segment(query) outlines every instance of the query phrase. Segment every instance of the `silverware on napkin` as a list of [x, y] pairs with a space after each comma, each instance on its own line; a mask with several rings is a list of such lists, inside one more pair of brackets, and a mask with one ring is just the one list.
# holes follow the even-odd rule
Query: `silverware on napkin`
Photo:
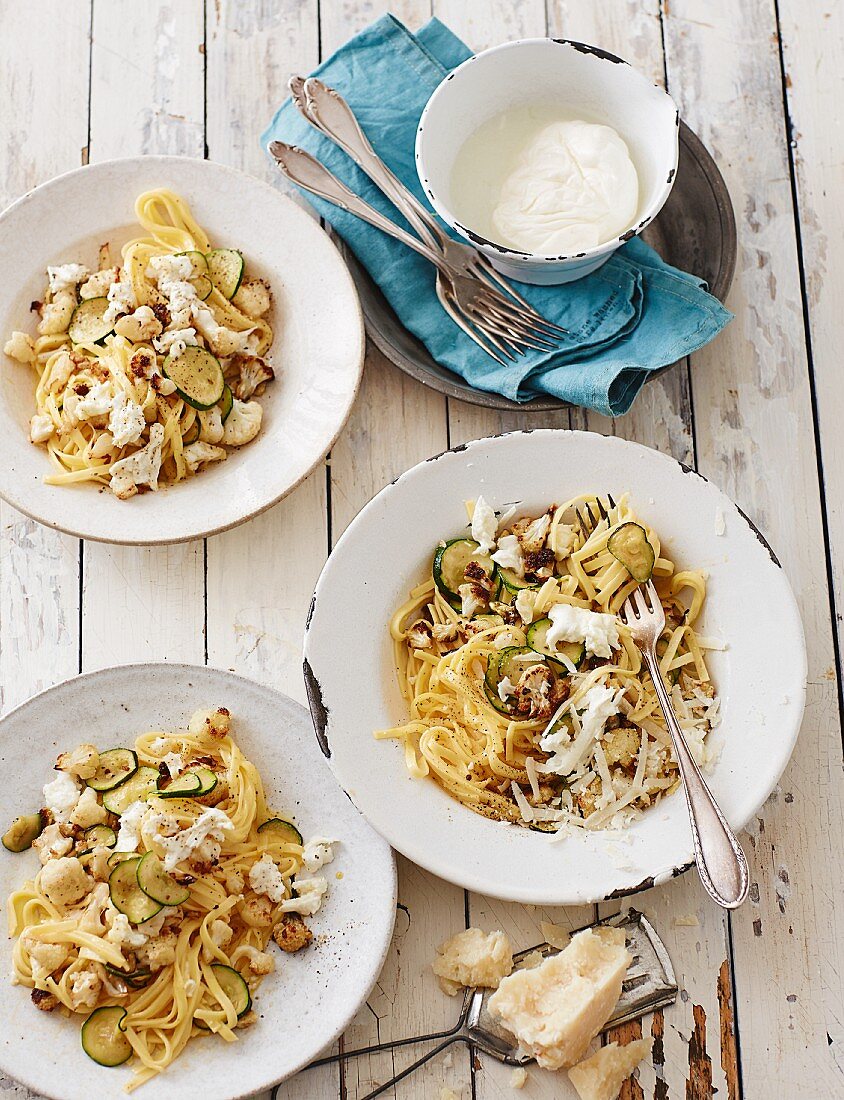
[[283, 142], [272, 142], [269, 149], [284, 174], [299, 186], [347, 210], [417, 251], [437, 268], [436, 290], [444, 309], [469, 337], [500, 363], [525, 353], [526, 349], [553, 350], [555, 338], [567, 331], [539, 316], [477, 252], [445, 235], [435, 219], [378, 157], [346, 101], [335, 91], [314, 78], [293, 77], [289, 84], [294, 104], [310, 124], [341, 147], [399, 210], [419, 236], [418, 241], [359, 198], [310, 155]]
[[[533, 1063], [532, 1057], [521, 1052], [514, 1036], [501, 1025], [489, 1011], [488, 1000], [494, 991], [489, 989], [467, 989], [458, 1021], [451, 1029], [427, 1035], [401, 1039], [348, 1051], [314, 1061], [308, 1068], [424, 1042], [437, 1044], [418, 1059], [361, 1099], [373, 1100], [387, 1091], [454, 1043], [463, 1043], [513, 1067]], [[621, 996], [610, 1018], [604, 1026], [605, 1031], [675, 1002], [678, 988], [668, 951], [650, 923], [641, 913], [632, 909], [586, 927], [614, 927], [623, 929], [632, 961], [623, 983]], [[514, 955], [514, 970], [536, 965], [538, 955], [544, 958], [559, 953], [560, 949], [544, 943]], [[271, 1097], [275, 1100], [280, 1086], [276, 1086]]]

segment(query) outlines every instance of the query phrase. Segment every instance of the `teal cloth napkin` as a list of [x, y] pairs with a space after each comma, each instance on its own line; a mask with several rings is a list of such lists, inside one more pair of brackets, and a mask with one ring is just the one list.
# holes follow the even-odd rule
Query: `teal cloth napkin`
[[[594, 273], [574, 283], [557, 287], [515, 286], [543, 316], [565, 327], [571, 333], [554, 352], [532, 352], [502, 366], [483, 353], [447, 316], [436, 297], [434, 270], [424, 259], [391, 238], [332, 205], [308, 194], [308, 200], [345, 240], [372, 277], [406, 328], [419, 338], [438, 362], [459, 375], [474, 387], [523, 402], [540, 395], [551, 395], [613, 417], [627, 412], [650, 372], [678, 360], [709, 342], [733, 317], [705, 288], [703, 280], [669, 266], [642, 241], [634, 237]], [[434, 18], [414, 36], [392, 15], [385, 15], [344, 45], [315, 71], [323, 81], [343, 93], [377, 152], [403, 182], [425, 203], [413, 163], [416, 126], [427, 100], [448, 72], [471, 55], [467, 47], [445, 26]], [[288, 99], [280, 108], [261, 138], [264, 148], [274, 139], [306, 148], [353, 190], [392, 219], [408, 228], [401, 215], [341, 149], [309, 125]]]

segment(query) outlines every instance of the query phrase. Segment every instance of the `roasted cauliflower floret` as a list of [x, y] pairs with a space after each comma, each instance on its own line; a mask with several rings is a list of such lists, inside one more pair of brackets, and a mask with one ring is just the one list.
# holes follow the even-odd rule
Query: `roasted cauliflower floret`
[[175, 953], [178, 940], [177, 932], [170, 930], [166, 930], [159, 936], [151, 939], [142, 946], [135, 949], [136, 956], [140, 962], [144, 963], [153, 971], [159, 970], [166, 966], [171, 965], [175, 960]]
[[273, 923], [273, 910], [272, 903], [267, 896], [253, 894], [245, 898], [239, 904], [237, 910], [243, 922], [251, 927], [260, 928], [270, 928]]
[[229, 734], [231, 726], [231, 719], [230, 712], [225, 708], [220, 707], [214, 711], [197, 711], [192, 715], [189, 725], [189, 732], [193, 734], [206, 733], [217, 739], [222, 739]]
[[32, 847], [37, 851], [41, 864], [45, 865], [51, 860], [60, 858], [67, 855], [73, 847], [73, 841], [71, 837], [67, 837], [62, 834], [58, 824], [51, 824], [44, 829], [40, 835], [33, 842]]
[[31, 990], [31, 999], [36, 1008], [44, 1012], [52, 1012], [60, 1003], [54, 995], [45, 990], [37, 989]]
[[233, 303], [246, 314], [253, 319], [262, 317], [269, 311], [271, 304], [271, 292], [267, 283], [258, 279], [242, 283], [233, 298]]
[[53, 301], [42, 306], [41, 313], [41, 319], [38, 325], [38, 332], [42, 335], [54, 335], [66, 332], [77, 304], [76, 293], [70, 289], [65, 289], [56, 294]]
[[240, 446], [248, 443], [256, 437], [261, 428], [263, 411], [261, 405], [256, 401], [244, 402], [235, 398], [229, 415], [223, 427], [222, 443], [229, 446]]
[[31, 366], [35, 361], [35, 349], [33, 340], [28, 334], [15, 330], [4, 346], [4, 353], [19, 362]]
[[83, 780], [91, 779], [96, 773], [99, 767], [99, 752], [93, 744], [83, 743], [70, 752], [62, 753], [57, 759], [55, 768]]
[[55, 425], [50, 415], [46, 414], [36, 414], [31, 417], [30, 422], [29, 437], [31, 442], [36, 444], [46, 442], [53, 434], [55, 430]]
[[62, 350], [53, 363], [45, 387], [52, 393], [56, 393], [67, 385], [74, 372], [84, 365], [84, 358], [77, 354]]
[[217, 444], [223, 439], [224, 429], [220, 407], [215, 406], [211, 409], [200, 411], [198, 417], [200, 424], [199, 440], [204, 443]]
[[141, 305], [133, 313], [120, 317], [115, 325], [115, 332], [134, 343], [148, 342], [161, 333], [163, 329], [162, 324], [153, 311], [148, 305]]
[[108, 267], [93, 274], [81, 286], [79, 292], [81, 299], [101, 297], [107, 296], [109, 288], [118, 278], [119, 272], [116, 267]]
[[419, 649], [430, 648], [432, 644], [433, 637], [432, 626], [428, 621], [421, 619], [415, 622], [408, 631], [406, 638], [409, 645], [413, 648]]
[[521, 675], [515, 689], [515, 711], [519, 716], [535, 720], [546, 720], [551, 716], [568, 695], [569, 688], [565, 681], [557, 680], [546, 666], [540, 664], [528, 668]]
[[93, 966], [78, 971], [74, 974], [71, 982], [70, 997], [72, 1010], [79, 1012], [93, 1008], [96, 1004], [102, 988], [102, 978]]
[[71, 823], [85, 829], [97, 824], [105, 824], [107, 817], [107, 810], [98, 802], [96, 791], [90, 787], [86, 787], [73, 810], [69, 819]]
[[273, 369], [265, 359], [258, 357], [237, 356], [235, 361], [239, 366], [239, 379], [235, 388], [235, 396], [245, 402], [253, 396], [260, 386], [274, 379], [275, 375]]
[[62, 967], [69, 958], [70, 950], [67, 945], [41, 941], [32, 936], [26, 935], [23, 938], [30, 957], [32, 969], [32, 978], [36, 983], [41, 982]]
[[632, 764], [637, 757], [640, 749], [641, 736], [635, 727], [622, 725], [614, 729], [610, 729], [605, 732], [602, 744], [608, 765], [612, 767], [616, 765], [627, 767]]
[[81, 900], [91, 889], [94, 881], [86, 873], [78, 860], [72, 857], [62, 857], [49, 860], [40, 872], [40, 885], [45, 894], [54, 905], [61, 907], [67, 907]]
[[272, 937], [276, 944], [284, 951], [288, 953], [293, 953], [309, 945], [313, 939], [313, 934], [299, 914], [288, 913], [284, 915], [273, 931]]
[[223, 448], [200, 440], [184, 447], [183, 456], [190, 473], [196, 473], [203, 464], [218, 461], [223, 461], [227, 459], [227, 451]]
[[251, 974], [258, 976], [263, 976], [273, 972], [275, 968], [275, 959], [268, 953], [251, 946], [245, 945], [239, 950], [239, 955], [247, 959]]

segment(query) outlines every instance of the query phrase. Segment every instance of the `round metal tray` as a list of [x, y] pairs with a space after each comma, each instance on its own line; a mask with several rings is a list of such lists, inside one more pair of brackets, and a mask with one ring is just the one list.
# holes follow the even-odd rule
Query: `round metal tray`
[[[715, 162], [698, 137], [681, 121], [679, 139], [680, 147], [677, 181], [662, 211], [642, 236], [669, 263], [682, 270], [692, 272], [706, 280], [713, 295], [723, 302], [731, 285], [736, 263], [736, 226], [733, 208], [725, 183]], [[544, 397], [520, 404], [499, 395], [475, 389], [457, 375], [438, 364], [424, 345], [405, 329], [375, 284], [345, 242], [340, 241], [341, 248], [359, 292], [368, 336], [379, 350], [394, 364], [413, 378], [441, 393], [474, 404], [499, 410], [548, 411], [568, 407], [568, 403], [556, 398]], [[652, 371], [652, 378], [662, 371]]]

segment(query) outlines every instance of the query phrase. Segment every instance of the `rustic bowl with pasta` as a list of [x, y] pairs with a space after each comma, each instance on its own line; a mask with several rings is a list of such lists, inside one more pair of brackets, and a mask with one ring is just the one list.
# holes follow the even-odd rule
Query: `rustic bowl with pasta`
[[[252, 1096], [299, 1071], [344, 1030], [374, 985], [389, 947], [395, 916], [395, 864], [392, 852], [335, 785], [314, 742], [306, 709], [270, 689], [214, 668], [152, 663], [101, 670], [53, 687], [4, 716], [0, 726], [0, 763], [15, 782], [3, 801], [4, 835], [0, 856], [0, 884], [10, 935], [3, 937], [0, 1003], [6, 1023], [0, 1046], [1, 1073], [37, 1095], [72, 1100], [138, 1095], [170, 1100], [192, 1095], [218, 1100]], [[152, 844], [164, 843], [155, 884], [137, 877], [136, 844], [146, 845], [147, 825], [130, 824], [134, 806], [153, 824], [158, 807], [166, 817], [194, 818], [195, 841], [204, 819], [222, 822], [216, 851], [185, 845], [166, 828]], [[175, 781], [149, 767], [163, 752], [170, 765], [180, 753], [185, 766], [201, 740], [206, 767], [217, 770], [218, 785], [206, 795], [167, 794], [166, 784], [187, 786], [190, 768]], [[298, 867], [273, 930], [265, 864], [285, 865], [281, 852], [293, 853]], [[46, 802], [55, 818], [27, 849], [10, 823], [33, 817]], [[170, 854], [183, 895], [179, 898], [159, 891], [169, 880], [159, 872]], [[133, 754], [135, 771], [123, 780], [106, 760]], [[111, 816], [83, 830], [83, 812], [96, 812], [98, 800]], [[100, 750], [96, 769], [75, 780], [86, 761], [85, 745]], [[78, 802], [69, 819], [59, 789], [67, 787]]]
[[265, 510], [296, 487], [325, 455], [345, 422], [359, 387], [364, 351], [363, 325], [356, 291], [338, 251], [316, 222], [278, 189], [229, 167], [191, 158], [148, 156], [84, 166], [33, 189], [0, 216], [0, 497], [47, 526], [93, 540], [146, 545], [182, 541], [226, 530]]
[[795, 745], [805, 700], [806, 654], [796, 601], [776, 555], [747, 517], [711, 481], [669, 457], [629, 441], [576, 431], [536, 430], [475, 441], [421, 463], [381, 491], [346, 528], [318, 581], [305, 635], [305, 676], [317, 739], [339, 783], [374, 827], [401, 853], [446, 880], [495, 897], [537, 904], [589, 904], [666, 882], [692, 865], [693, 847], [684, 795], [652, 683], [629, 634], [614, 613], [639, 582], [653, 578], [668, 620], [657, 653], [687, 740], [731, 825], [741, 830], [773, 790]]

